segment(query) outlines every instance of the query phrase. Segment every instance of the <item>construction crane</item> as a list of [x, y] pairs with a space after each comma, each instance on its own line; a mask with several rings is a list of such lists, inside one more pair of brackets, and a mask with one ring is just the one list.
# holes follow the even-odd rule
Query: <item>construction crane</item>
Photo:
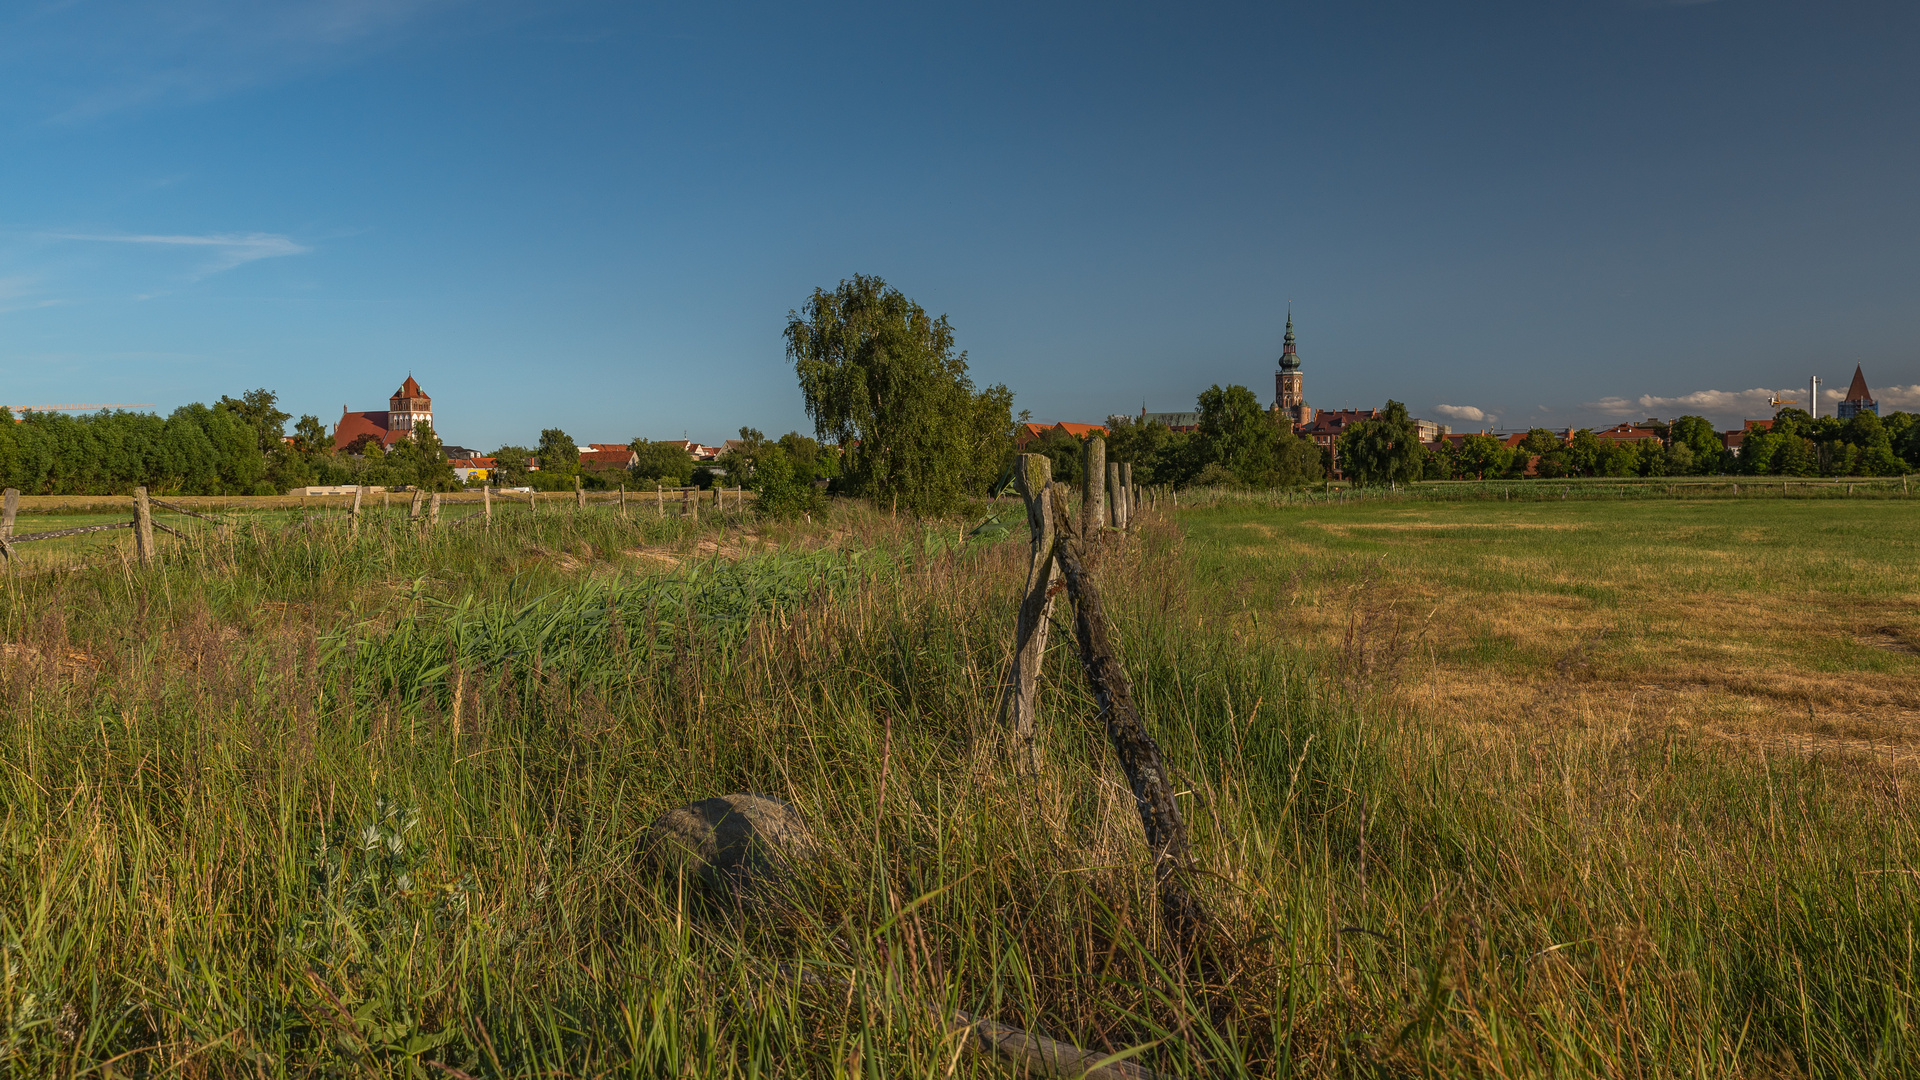
[[95, 411], [103, 409], [119, 409], [152, 407], [154, 403], [81, 403], [79, 404], [63, 404], [8, 407], [16, 411]]
[[1796, 399], [1773, 396], [1769, 398], [1769, 405], [1776, 408], [1783, 405], [1789, 405], [1798, 404]]

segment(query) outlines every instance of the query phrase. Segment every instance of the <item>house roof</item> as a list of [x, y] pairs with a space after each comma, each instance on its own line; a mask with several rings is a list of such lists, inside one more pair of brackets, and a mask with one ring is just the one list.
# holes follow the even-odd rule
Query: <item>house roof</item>
[[593, 443], [588, 445], [587, 450], [598, 452], [605, 451], [616, 451], [625, 452], [629, 450], [628, 444], [615, 444]]
[[1869, 403], [1873, 401], [1862, 371], [1860, 366], [1856, 364], [1856, 370], [1852, 379], [1847, 395], [1843, 400], [1847, 402]]
[[364, 436], [370, 434], [378, 438], [384, 448], [405, 434], [388, 430], [389, 415], [388, 411], [371, 411], [355, 412], [343, 411], [342, 419], [336, 424], [333, 436], [333, 450], [339, 451]]
[[392, 397], [399, 398], [416, 398], [425, 397], [419, 385], [411, 374], [410, 374]]
[[616, 450], [593, 450], [585, 451], [580, 454], [580, 464], [585, 468], [596, 471], [629, 467], [638, 457], [632, 450], [623, 447]]

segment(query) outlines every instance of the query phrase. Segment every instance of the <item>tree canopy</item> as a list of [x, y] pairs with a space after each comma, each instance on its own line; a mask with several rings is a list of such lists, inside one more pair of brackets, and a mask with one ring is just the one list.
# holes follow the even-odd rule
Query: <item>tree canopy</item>
[[946, 317], [932, 318], [917, 304], [877, 277], [855, 275], [832, 290], [816, 289], [799, 311], [791, 311], [785, 334], [787, 356], [793, 361], [807, 411], [821, 440], [842, 447], [844, 485], [853, 493], [916, 512], [938, 512], [968, 492], [984, 493], [1012, 454], [1012, 393], [1000, 383], [977, 391], [968, 372], [965, 352], [955, 352], [953, 332]]

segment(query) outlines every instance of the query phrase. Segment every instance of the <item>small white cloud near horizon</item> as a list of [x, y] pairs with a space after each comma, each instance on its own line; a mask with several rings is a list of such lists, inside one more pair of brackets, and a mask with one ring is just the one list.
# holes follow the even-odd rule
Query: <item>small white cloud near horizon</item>
[[262, 233], [241, 234], [183, 235], [138, 234], [130, 235], [76, 234], [52, 234], [55, 239], [78, 241], [210, 248], [214, 259], [197, 277], [221, 272], [256, 260], [302, 254], [313, 250], [282, 235]]
[[1471, 406], [1460, 406], [1445, 404], [1434, 405], [1433, 412], [1450, 419], [1481, 423], [1497, 423], [1497, 417], [1477, 407]]
[[[1614, 416], [1673, 414], [1678, 415], [1686, 413], [1723, 416], [1771, 417], [1776, 408], [1768, 403], [1774, 397], [1795, 397], [1792, 390], [1781, 391], [1764, 388], [1753, 388], [1741, 391], [1703, 390], [1677, 396], [1642, 395], [1638, 398], [1606, 397], [1594, 402], [1583, 403], [1583, 407]], [[1804, 399], [1803, 394], [1796, 401]]]

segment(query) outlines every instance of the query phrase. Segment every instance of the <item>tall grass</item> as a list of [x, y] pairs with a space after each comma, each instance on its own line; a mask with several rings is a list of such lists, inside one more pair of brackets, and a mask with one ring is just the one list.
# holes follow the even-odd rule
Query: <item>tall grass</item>
[[[40, 1075], [994, 1075], [939, 1018], [956, 1008], [1140, 1060], [1172, 1074], [1898, 1075], [1910, 1071], [1914, 823], [1904, 775], [1839, 761], [1725, 758], [1678, 737], [1557, 730], [1481, 754], [1314, 665], [1279, 632], [1248, 633], [1228, 590], [1198, 588], [1178, 525], [1158, 517], [1097, 555], [1141, 705], [1177, 768], [1221, 942], [1212, 961], [1184, 967], [1159, 937], [1136, 815], [1069, 656], [1056, 649], [1044, 677], [1044, 773], [1021, 779], [1004, 768], [992, 711], [1025, 561], [1024, 543], [956, 545], [850, 510], [827, 530], [733, 522], [690, 527], [590, 514], [462, 534], [234, 535], [148, 574], [112, 565], [16, 579], [6, 607], [0, 790], [0, 1069]], [[742, 788], [790, 799], [825, 841], [810, 905], [775, 920], [703, 912], [634, 858], [644, 825], [667, 807]], [[748, 528], [775, 550], [728, 566], [700, 562], [702, 541], [741, 548]], [[648, 574], [612, 556], [639, 545], [687, 555]]]

